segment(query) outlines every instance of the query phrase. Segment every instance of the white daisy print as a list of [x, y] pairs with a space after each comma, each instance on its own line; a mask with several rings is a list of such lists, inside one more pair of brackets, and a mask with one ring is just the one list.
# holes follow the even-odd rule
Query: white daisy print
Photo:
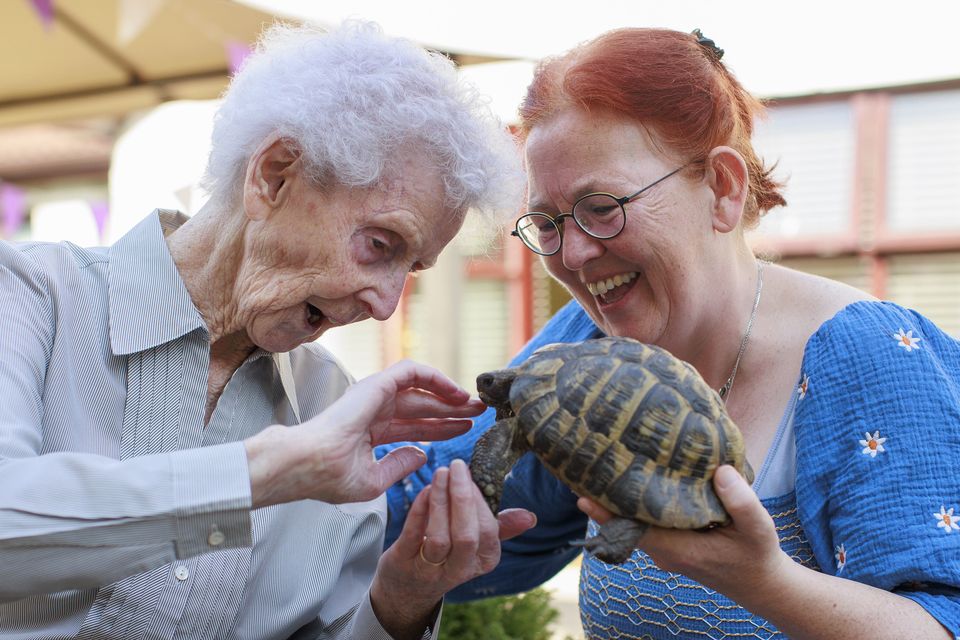
[[901, 327], [897, 333], [893, 334], [893, 338], [897, 341], [898, 345], [903, 348], [908, 352], [920, 348], [918, 343], [922, 340], [919, 336], [915, 337], [912, 335], [914, 331], [910, 330], [905, 333]]
[[945, 529], [945, 533], [950, 533], [954, 530], [960, 530], [960, 524], [957, 523], [957, 518], [954, 517], [954, 508], [952, 507], [948, 510], [945, 509], [945, 505], [941, 505], [940, 513], [933, 513], [933, 517], [938, 520], [937, 527]]
[[809, 380], [808, 376], [804, 373], [802, 380], [799, 385], [798, 390], [799, 399], [803, 399], [808, 391], [809, 384]]
[[847, 561], [847, 557], [844, 543], [839, 545], [840, 546], [835, 547], [835, 557], [837, 565], [837, 574], [839, 575], [842, 571], [845, 566]]
[[880, 453], [885, 451], [883, 444], [886, 442], [887, 438], [879, 436], [879, 431], [875, 431], [872, 435], [868, 432], [865, 433], [865, 439], [859, 440], [859, 443], [863, 448], [861, 452], [874, 458]]

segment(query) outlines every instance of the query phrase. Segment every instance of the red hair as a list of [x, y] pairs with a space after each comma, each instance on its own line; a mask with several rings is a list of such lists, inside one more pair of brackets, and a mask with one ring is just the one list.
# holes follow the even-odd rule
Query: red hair
[[787, 204], [781, 192], [783, 184], [774, 180], [757, 155], [751, 143], [754, 119], [765, 113], [764, 104], [745, 90], [712, 50], [699, 44], [696, 36], [672, 30], [631, 28], [611, 31], [558, 57], [547, 59], [539, 65], [520, 109], [520, 138], [524, 141], [532, 129], [564, 107], [607, 108], [629, 116], [656, 132], [659, 139], [690, 160], [703, 161], [714, 147], [725, 145], [738, 151], [747, 163], [750, 185], [744, 220], [746, 228], [756, 226], [761, 215], [774, 206]]

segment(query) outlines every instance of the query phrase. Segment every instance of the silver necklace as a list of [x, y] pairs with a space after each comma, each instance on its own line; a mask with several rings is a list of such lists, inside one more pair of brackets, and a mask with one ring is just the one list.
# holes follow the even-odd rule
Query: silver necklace
[[724, 384], [718, 391], [720, 398], [726, 402], [733, 385], [741, 359], [747, 346], [760, 301], [763, 283], [762, 274], [763, 268], [765, 261], [761, 260], [757, 260], [757, 285], [754, 302], [744, 335], [741, 341], [738, 353], [729, 377]]

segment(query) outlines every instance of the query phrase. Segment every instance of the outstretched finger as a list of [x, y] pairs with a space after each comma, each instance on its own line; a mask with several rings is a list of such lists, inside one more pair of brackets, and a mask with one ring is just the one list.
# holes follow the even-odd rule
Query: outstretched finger
[[428, 563], [438, 564], [446, 561], [451, 549], [450, 534], [450, 528], [449, 471], [447, 467], [439, 467], [433, 474], [429, 504], [429, 513], [422, 546], [423, 557]]
[[384, 492], [390, 487], [412, 473], [423, 465], [427, 460], [426, 454], [417, 447], [410, 445], [395, 449], [376, 462], [376, 484], [378, 495]]
[[449, 419], [392, 421], [388, 428], [376, 434], [372, 434], [372, 442], [373, 446], [395, 442], [410, 441], [429, 441], [446, 440], [468, 432], [474, 423], [468, 419], [452, 418]]
[[389, 380], [394, 386], [393, 390], [395, 394], [400, 391], [416, 388], [425, 390], [439, 397], [455, 403], [465, 402], [470, 398], [470, 394], [454, 381], [437, 369], [423, 364], [408, 360], [402, 360], [390, 366], [381, 373], [384, 380]]
[[[506, 540], [514, 537], [536, 526], [537, 520], [536, 516], [533, 512], [518, 508], [512, 508], [500, 512], [497, 516], [499, 527], [499, 540]], [[488, 508], [485, 502], [483, 504], [484, 508]]]
[[487, 407], [478, 397], [454, 398], [441, 397], [422, 389], [410, 388], [400, 392], [395, 402], [395, 416], [399, 419], [444, 418], [468, 418], [476, 416], [485, 411]]
[[409, 510], [402, 530], [393, 546], [401, 557], [412, 559], [417, 557], [426, 532], [427, 522], [429, 514], [429, 505], [431, 486], [426, 486], [417, 496]]
[[[495, 541], [497, 551], [499, 551], [499, 542], [494, 535], [495, 530], [489, 510], [478, 513], [478, 506], [483, 502], [463, 460], [456, 459], [451, 462], [450, 468], [448, 494], [449, 498], [449, 523], [451, 543], [451, 563], [454, 569], [469, 565], [474, 561], [482, 535], [484, 525], [488, 525], [487, 536]], [[481, 519], [486, 515], [486, 520]]]

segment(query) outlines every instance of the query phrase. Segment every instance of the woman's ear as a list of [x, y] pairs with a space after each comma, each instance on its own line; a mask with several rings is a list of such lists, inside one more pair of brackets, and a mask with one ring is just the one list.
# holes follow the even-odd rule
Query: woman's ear
[[721, 233], [727, 233], [736, 229], [743, 214], [749, 190], [749, 174], [745, 161], [737, 151], [727, 146], [720, 146], [710, 150], [705, 165], [705, 176], [714, 195], [712, 218], [713, 229]]
[[284, 202], [288, 192], [286, 185], [293, 172], [298, 165], [301, 153], [291, 141], [274, 134], [264, 139], [251, 156], [248, 162], [243, 188], [243, 200], [246, 215], [252, 219], [263, 219]]

